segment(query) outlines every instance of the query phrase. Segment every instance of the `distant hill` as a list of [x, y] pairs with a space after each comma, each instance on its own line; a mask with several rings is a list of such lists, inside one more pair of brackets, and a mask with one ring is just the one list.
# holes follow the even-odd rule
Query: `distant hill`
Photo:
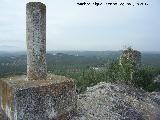
[[[71, 70], [84, 69], [92, 67], [102, 67], [107, 64], [111, 61], [118, 58], [122, 52], [123, 51], [57, 51], [51, 52], [53, 51], [48, 51], [46, 55], [47, 59], [48, 72], [49, 71], [63, 71], [68, 69]], [[27, 61], [26, 53], [24, 52], [7, 52], [1, 51], [0, 54], [0, 75], [9, 74], [16, 74], [14, 73], [22, 74], [26, 73], [26, 59]], [[147, 65], [152, 65], [158, 67], [160, 67], [160, 55], [159, 53], [155, 53], [146, 52], [142, 53], [142, 64]]]
[[160, 68], [160, 53], [142, 53], [142, 63], [146, 65], [148, 65], [159, 66]]
[[19, 52], [15, 51], [9, 51], [11, 52], [7, 51], [0, 51], [0, 57], [5, 57], [16, 56], [25, 55], [27, 53], [23, 51], [17, 51]]
[[94, 57], [92, 56], [101, 57], [106, 57], [113, 58], [113, 59], [118, 57], [122, 52], [123, 51], [49, 51], [47, 52], [53, 54], [62, 53], [70, 55], [79, 56], [92, 57], [90, 56]]

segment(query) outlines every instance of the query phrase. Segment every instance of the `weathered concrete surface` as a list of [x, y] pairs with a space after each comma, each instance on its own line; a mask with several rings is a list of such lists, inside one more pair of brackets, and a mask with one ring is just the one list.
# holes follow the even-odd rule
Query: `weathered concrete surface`
[[1, 104], [0, 108], [4, 111], [9, 118], [11, 120], [66, 120], [70, 119], [74, 112], [76, 112], [76, 91], [74, 81], [65, 77], [53, 75], [54, 74], [49, 74], [51, 75], [48, 75], [46, 80], [38, 81], [37, 80], [29, 81], [26, 78], [26, 76], [19, 76], [8, 78], [4, 78], [0, 80], [0, 92]]
[[30, 80], [36, 80], [45, 79], [47, 74], [46, 57], [46, 8], [45, 4], [44, 4], [40, 2], [28, 2], [26, 6], [26, 33], [27, 51], [27, 78]]
[[3, 112], [1, 108], [0, 110], [0, 120], [9, 120], [9, 119], [6, 115], [4, 111]]
[[76, 112], [76, 90], [74, 81], [65, 77], [55, 75], [51, 74], [47, 75], [46, 56], [46, 7], [43, 3], [37, 2], [31, 2], [26, 4], [26, 31], [27, 53], [27, 76], [18, 76], [7, 78], [0, 79], [0, 112], [4, 114], [0, 114], [0, 119], [6, 119], [5, 115], [11, 120], [67, 120], [71, 118], [74, 112]]

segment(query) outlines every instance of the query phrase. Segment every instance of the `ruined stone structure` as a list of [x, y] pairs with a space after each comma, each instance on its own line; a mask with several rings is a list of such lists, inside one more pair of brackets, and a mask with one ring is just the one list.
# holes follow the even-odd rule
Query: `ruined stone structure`
[[[141, 53], [139, 51], [135, 50], [133, 50], [133, 49], [129, 47], [128, 49], [123, 51], [119, 59], [119, 66], [120, 64], [124, 73], [125, 73], [127, 69], [127, 72], [130, 72], [129, 76], [130, 74], [130, 80], [127, 81], [132, 81], [133, 79], [133, 77], [134, 69], [137, 68], [139, 69], [141, 66]], [[128, 65], [129, 68], [126, 69], [125, 66], [125, 64], [130, 64], [130, 68]]]
[[46, 8], [44, 4], [39, 2], [31, 2], [27, 4], [27, 27], [26, 31], [27, 49], [27, 76], [23, 75], [24, 76], [15, 76], [7, 78], [0, 78], [0, 108], [6, 115], [10, 120], [67, 120], [71, 118], [73, 114], [76, 110], [76, 101], [77, 101], [75, 85], [74, 80], [62, 76], [58, 76], [51, 74], [47, 74], [46, 59], [45, 55], [46, 51]]
[[120, 57], [119, 61], [121, 65], [123, 61], [123, 58], [127, 58], [128, 59], [134, 61], [136, 66], [139, 67], [141, 66], [141, 52], [140, 52], [136, 50], [131, 49], [133, 48], [128, 48], [128, 49], [123, 51], [121, 56]]

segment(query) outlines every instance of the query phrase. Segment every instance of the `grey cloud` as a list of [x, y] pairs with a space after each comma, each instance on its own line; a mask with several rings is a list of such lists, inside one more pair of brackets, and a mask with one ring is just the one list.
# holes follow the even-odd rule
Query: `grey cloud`
[[[140, 50], [153, 51], [160, 51], [158, 44], [160, 44], [160, 35], [160, 18], [159, 14], [160, 8], [160, 1], [156, 0], [147, 0], [150, 4], [149, 6], [135, 7], [101, 7], [89, 7], [84, 6], [84, 7], [76, 5], [76, 1], [77, 2], [82, 0], [40, 0], [47, 4], [47, 49], [52, 50], [74, 50], [115, 50], [122, 49], [123, 46], [131, 44], [135, 48]], [[10, 1], [12, 0], [2, 0], [0, 6], [0, 45], [12, 46], [14, 43], [17, 50], [25, 50], [25, 4], [27, 3], [22, 0]], [[131, 2], [135, 2], [140, 0], [130, 0]], [[124, 0], [122, 1], [128, 2], [128, 0]], [[1, 46], [1, 49], [6, 48]], [[19, 48], [20, 44], [22, 46]], [[106, 1], [102, 0], [100, 1]]]

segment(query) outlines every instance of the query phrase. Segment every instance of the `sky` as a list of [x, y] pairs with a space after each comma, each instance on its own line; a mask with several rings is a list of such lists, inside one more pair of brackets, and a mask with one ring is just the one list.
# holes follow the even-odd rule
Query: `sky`
[[[47, 38], [46, 42], [47, 46], [47, 50], [89, 50], [91, 51], [120, 50], [125, 48], [131, 46], [135, 49], [142, 51], [160, 51], [160, 13], [159, 15], [160, 7], [160, 0], [39, 0], [46, 4], [47, 10]], [[32, 1], [39, 1], [37, 0], [1, 0], [0, 7], [0, 51], [26, 51], [26, 3]], [[130, 2], [136, 6], [108, 6], [103, 3], [107, 2], [115, 2], [119, 3], [123, 2], [126, 3]], [[104, 4], [100, 6], [90, 5], [81, 6], [76, 3], [78, 2], [91, 2], [89, 3], [97, 2], [101, 2]], [[136, 3], [139, 2], [147, 2], [149, 6], [137, 6]]]

